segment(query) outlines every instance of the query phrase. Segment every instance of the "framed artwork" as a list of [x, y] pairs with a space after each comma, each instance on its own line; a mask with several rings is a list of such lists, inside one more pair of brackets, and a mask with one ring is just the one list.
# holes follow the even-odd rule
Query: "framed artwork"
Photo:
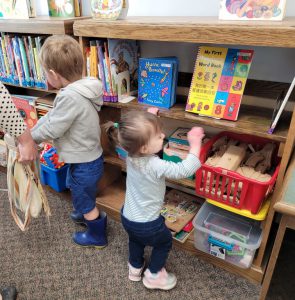
[[281, 21], [284, 17], [285, 14], [286, 0], [220, 0], [220, 4], [219, 17], [220, 20], [276, 20]]

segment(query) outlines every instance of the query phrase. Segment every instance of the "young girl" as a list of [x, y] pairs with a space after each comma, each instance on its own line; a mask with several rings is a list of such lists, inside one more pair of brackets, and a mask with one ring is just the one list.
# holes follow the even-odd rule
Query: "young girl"
[[157, 109], [153, 108], [148, 112], [130, 111], [123, 115], [119, 123], [114, 123], [107, 128], [107, 133], [111, 142], [121, 146], [128, 152], [127, 165], [127, 175], [125, 203], [121, 211], [121, 218], [123, 226], [129, 236], [129, 279], [133, 281], [140, 281], [142, 272], [144, 267], [144, 250], [145, 246], [149, 246], [153, 247], [151, 257], [143, 278], [143, 284], [150, 289], [159, 289], [168, 290], [173, 288], [176, 284], [177, 280], [174, 274], [167, 273], [164, 267], [170, 250], [172, 246], [172, 236], [170, 230], [166, 227], [164, 218], [160, 214], [164, 199], [166, 187], [165, 182], [165, 178], [177, 179], [189, 177], [194, 174], [201, 165], [199, 158], [202, 139], [204, 135], [203, 129], [195, 126], [188, 134], [188, 139], [190, 146], [190, 150], [186, 159], [179, 163], [175, 163], [162, 160], [155, 154], [162, 150], [164, 137], [159, 119], [154, 113], [157, 113]]

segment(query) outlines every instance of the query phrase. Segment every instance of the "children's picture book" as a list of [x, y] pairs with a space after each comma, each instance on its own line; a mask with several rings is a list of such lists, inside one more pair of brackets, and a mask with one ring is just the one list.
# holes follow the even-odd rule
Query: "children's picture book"
[[[0, 3], [0, 20], [1, 18], [8, 19], [28, 19], [30, 15], [30, 1], [26, 0], [1, 0]], [[29, 2], [29, 7], [28, 5]]]
[[101, 19], [105, 19], [116, 20], [120, 15], [122, 11], [124, 0], [91, 0], [91, 9], [92, 15], [94, 18]]
[[242, 97], [246, 83], [250, 68], [254, 52], [253, 50], [236, 49], [216, 47], [200, 46], [198, 52], [186, 107], [186, 111], [220, 119], [237, 120]]
[[172, 189], [165, 196], [165, 202], [161, 211], [162, 216], [164, 216], [166, 226], [171, 230], [177, 233], [184, 229], [184, 228], [193, 218], [201, 205], [202, 201], [198, 197], [190, 195], [180, 191]]
[[35, 108], [35, 101], [37, 97], [30, 96], [16, 95], [11, 95], [11, 97], [18, 111], [24, 120], [25, 124], [30, 128], [34, 128], [33, 127], [37, 122], [37, 116]]
[[178, 59], [175, 57], [160, 57], [156, 58], [139, 58], [139, 68], [138, 99], [139, 103], [142, 103], [164, 108], [169, 108], [175, 104], [176, 98], [177, 75], [178, 73]]
[[48, 0], [48, 2], [49, 16], [56, 17], [75, 17], [75, 9], [74, 0], [62, 0], [64, 1], [56, 0]]
[[104, 48], [104, 53], [102, 53], [102, 57], [105, 61], [104, 70], [110, 70], [110, 72], [105, 73], [106, 85], [111, 87], [113, 93], [118, 95], [119, 100], [125, 97], [133, 96], [137, 94], [138, 86], [138, 64], [139, 48], [137, 42], [134, 40], [112, 39], [108, 39], [108, 46]]
[[219, 19], [224, 20], [275, 20], [279, 21], [283, 19], [285, 15], [286, 0], [220, 0]]

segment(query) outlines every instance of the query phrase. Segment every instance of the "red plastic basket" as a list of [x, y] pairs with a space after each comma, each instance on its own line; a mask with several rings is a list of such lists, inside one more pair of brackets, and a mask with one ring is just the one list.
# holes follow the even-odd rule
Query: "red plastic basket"
[[[204, 163], [207, 159], [213, 144], [221, 137], [226, 136], [233, 139], [250, 144], [257, 150], [261, 149], [265, 144], [270, 142], [270, 140], [245, 134], [237, 134], [229, 132], [221, 132], [203, 145], [200, 155], [200, 160], [203, 165], [196, 173], [196, 193], [202, 196], [219, 202], [226, 205], [239, 209], [244, 209], [249, 211], [253, 214], [257, 214], [265, 198], [272, 190], [279, 171], [279, 164], [280, 160], [277, 156], [271, 161], [275, 161], [276, 167], [271, 179], [267, 182], [262, 182], [245, 177], [235, 172], [221, 168], [209, 166]], [[240, 188], [240, 195], [238, 195], [238, 191]], [[279, 148], [277, 146], [275, 154]]]

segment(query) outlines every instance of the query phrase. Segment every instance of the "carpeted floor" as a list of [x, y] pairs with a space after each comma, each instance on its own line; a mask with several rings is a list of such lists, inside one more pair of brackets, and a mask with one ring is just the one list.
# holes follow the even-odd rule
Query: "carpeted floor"
[[[211, 265], [183, 251], [173, 249], [170, 254], [166, 268], [177, 275], [178, 283], [176, 288], [167, 292], [163, 291], [147, 290], [141, 282], [129, 282], [127, 274], [127, 258], [128, 254], [127, 243], [127, 236], [119, 223], [109, 220], [108, 227], [109, 246], [102, 250], [78, 247], [71, 242], [71, 234], [75, 231], [83, 228], [72, 223], [69, 217], [72, 204], [55, 193], [47, 192], [52, 212], [50, 222], [43, 216], [33, 220], [27, 232], [21, 232], [15, 224], [9, 212], [9, 204], [6, 192], [0, 192], [0, 286], [15, 285], [19, 292], [18, 299], [38, 300], [71, 299], [112, 299], [150, 299], [203, 299], [258, 299], [260, 287], [250, 282]], [[0, 188], [6, 188], [6, 175], [0, 172]]]

